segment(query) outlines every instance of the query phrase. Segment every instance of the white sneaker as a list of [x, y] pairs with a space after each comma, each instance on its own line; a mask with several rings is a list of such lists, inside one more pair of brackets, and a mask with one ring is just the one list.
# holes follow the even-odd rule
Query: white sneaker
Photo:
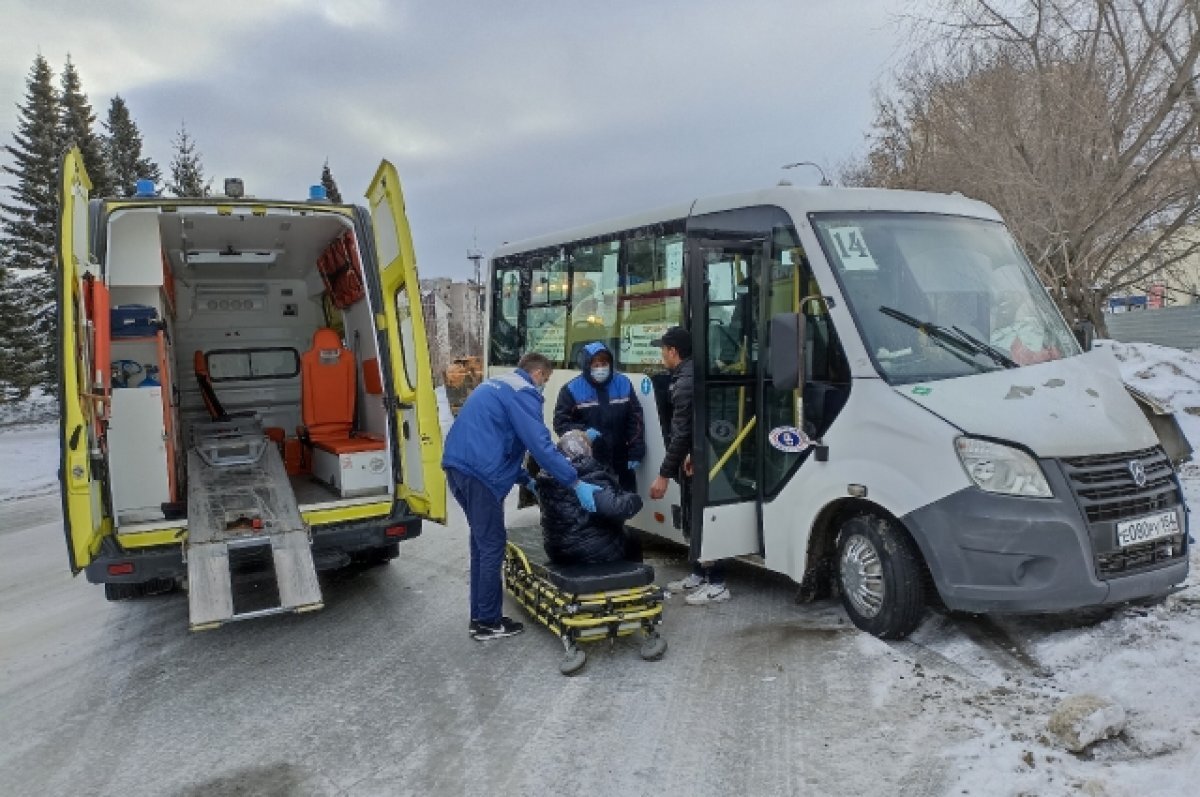
[[706, 579], [702, 576], [697, 575], [693, 573], [682, 579], [668, 582], [667, 589], [673, 592], [679, 592], [692, 591], [706, 583]]
[[731, 594], [727, 587], [723, 584], [708, 584], [693, 592], [685, 597], [685, 602], [690, 605], [703, 605], [725, 601], [731, 599]]

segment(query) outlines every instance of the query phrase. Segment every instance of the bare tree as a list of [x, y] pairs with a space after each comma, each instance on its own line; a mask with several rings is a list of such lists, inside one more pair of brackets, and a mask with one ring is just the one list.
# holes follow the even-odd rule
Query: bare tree
[[899, 73], [893, 89], [877, 98], [876, 117], [866, 158], [845, 170], [849, 182], [962, 193], [987, 201], [999, 210], [1070, 320], [1089, 319], [1104, 331], [1101, 308], [1107, 295], [1149, 282], [1150, 277], [1200, 250], [1200, 237], [1181, 234], [1200, 219], [1200, 99], [1196, 87], [1200, 42], [1200, 0], [1019, 0], [1002, 9], [999, 0], [949, 0], [943, 21], [923, 25], [925, 47]]

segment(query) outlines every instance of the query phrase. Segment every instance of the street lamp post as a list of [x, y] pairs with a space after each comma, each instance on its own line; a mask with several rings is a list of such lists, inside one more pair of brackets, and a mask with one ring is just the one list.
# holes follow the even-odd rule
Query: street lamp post
[[832, 182], [827, 178], [822, 168], [814, 162], [808, 161], [803, 161], [787, 164], [782, 167], [782, 169], [790, 169], [802, 166], [810, 166], [817, 169], [821, 176], [820, 186], [832, 186]]
[[484, 253], [478, 248], [477, 241], [467, 251], [467, 257], [473, 263], [474, 283], [474, 309], [474, 319], [473, 323], [475, 336], [480, 348], [479, 355], [482, 363], [483, 355], [483, 294], [481, 278], [481, 263]]

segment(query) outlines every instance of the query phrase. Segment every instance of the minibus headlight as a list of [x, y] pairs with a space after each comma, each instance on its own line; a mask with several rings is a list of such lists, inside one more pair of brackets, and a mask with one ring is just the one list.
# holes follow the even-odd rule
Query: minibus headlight
[[1029, 497], [1051, 497], [1052, 493], [1040, 467], [1034, 459], [1021, 450], [993, 442], [966, 437], [960, 437], [955, 440], [957, 453], [968, 476], [978, 487], [988, 492]]

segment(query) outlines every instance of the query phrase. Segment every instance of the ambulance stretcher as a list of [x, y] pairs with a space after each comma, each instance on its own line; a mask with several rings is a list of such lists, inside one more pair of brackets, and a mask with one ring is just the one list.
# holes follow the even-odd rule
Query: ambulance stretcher
[[586, 663], [586, 655], [579, 643], [608, 639], [612, 645], [617, 638], [640, 633], [643, 638], [638, 654], [648, 662], [661, 659], [667, 648], [666, 639], [657, 631], [662, 619], [663, 590], [654, 585], [654, 569], [645, 563], [622, 562], [600, 565], [555, 565], [545, 556], [540, 527], [510, 529], [503, 569], [504, 587], [530, 616], [559, 637], [566, 651], [559, 670], [564, 675], [577, 674]]

